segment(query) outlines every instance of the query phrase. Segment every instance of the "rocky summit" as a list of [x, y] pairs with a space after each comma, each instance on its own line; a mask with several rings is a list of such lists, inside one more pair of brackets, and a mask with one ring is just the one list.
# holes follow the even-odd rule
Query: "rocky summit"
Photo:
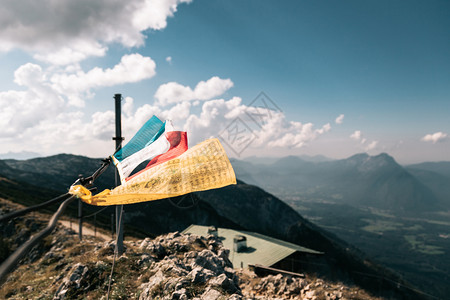
[[[341, 283], [331, 283], [307, 274], [302, 278], [279, 275], [271, 275], [264, 277], [259, 277], [251, 271], [234, 269], [229, 259], [229, 250], [224, 248], [220, 239], [211, 235], [205, 237], [175, 232], [149, 239], [125, 241], [126, 253], [115, 259], [111, 282], [109, 299], [294, 299], [377, 299], [361, 289]], [[114, 242], [101, 240], [86, 235], [81, 243], [72, 230], [60, 225], [38, 248], [42, 251], [32, 251], [33, 259], [25, 258], [20, 266], [10, 275], [0, 288], [0, 299], [106, 299], [114, 257]], [[11, 235], [16, 229], [20, 229], [27, 218], [22, 218], [0, 228], [0, 232], [8, 231]], [[33, 219], [40, 219], [38, 214]]]

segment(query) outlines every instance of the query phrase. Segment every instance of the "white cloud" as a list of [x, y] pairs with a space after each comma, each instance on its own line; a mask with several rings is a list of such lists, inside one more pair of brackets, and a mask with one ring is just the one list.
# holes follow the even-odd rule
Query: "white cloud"
[[21, 49], [36, 54], [34, 58], [55, 64], [66, 64], [80, 61], [90, 56], [101, 56], [105, 55], [109, 43], [119, 43], [127, 47], [134, 47], [143, 45], [146, 36], [142, 32], [149, 29], [160, 30], [167, 26], [167, 18], [173, 16], [179, 4], [192, 2], [189, 0], [131, 0], [127, 1], [117, 0], [74, 0], [44, 0], [40, 1], [28, 0], [21, 1], [3, 1], [0, 11], [0, 51], [9, 51], [13, 49]]
[[[283, 113], [271, 111], [261, 128], [246, 114], [253, 108], [242, 104], [242, 98], [234, 97], [228, 100], [218, 99], [202, 102], [201, 111], [191, 112], [192, 103], [187, 101], [181, 102], [164, 109], [156, 105], [145, 104], [135, 109], [133, 98], [127, 97], [123, 103], [122, 117], [123, 133], [127, 142], [152, 115], [156, 115], [162, 119], [173, 119], [176, 130], [184, 130], [188, 132], [190, 147], [210, 137], [218, 137], [232, 121], [238, 118], [252, 128], [251, 133], [257, 137], [249, 147], [258, 151], [263, 150], [285, 148], [301, 148], [332, 129], [329, 123], [317, 128], [311, 123], [288, 121]], [[52, 154], [60, 152], [68, 152], [86, 155], [93, 157], [106, 157], [114, 151], [111, 138], [114, 134], [114, 112], [110, 110], [94, 113], [90, 116], [86, 116], [80, 111], [66, 112], [64, 107], [56, 110], [51, 114], [40, 118], [28, 126], [22, 119], [19, 123], [22, 127], [17, 127], [13, 133], [6, 134], [2, 131], [0, 137], [0, 142], [14, 148], [18, 151], [40, 149], [41, 154]], [[36, 103], [30, 111], [44, 112], [48, 107], [40, 107]], [[1, 123], [4, 118], [0, 118]]]
[[[82, 71], [79, 66], [72, 66], [65, 69], [50, 67], [45, 70], [37, 64], [28, 63], [21, 66], [14, 72], [14, 82], [23, 88], [19, 90], [12, 90], [0, 92], [0, 104], [2, 108], [0, 112], [0, 139], [9, 139], [10, 144], [13, 138], [19, 141], [23, 138], [28, 137], [23, 143], [27, 144], [36, 136], [44, 137], [47, 133], [49, 138], [58, 136], [55, 132], [60, 132], [69, 127], [75, 131], [64, 133], [71, 136], [76, 132], [82, 131], [84, 127], [72, 128], [68, 125], [77, 123], [72, 120], [68, 120], [61, 116], [78, 117], [78, 125], [82, 124], [83, 115], [72, 109], [84, 106], [84, 99], [93, 96], [92, 89], [104, 86], [109, 86], [138, 81], [151, 77], [155, 74], [155, 64], [151, 58], [137, 54], [123, 56], [119, 64], [110, 69], [95, 68], [87, 72]], [[108, 135], [110, 131], [105, 131], [109, 124], [104, 120], [111, 115], [93, 114], [92, 127], [90, 135], [83, 131], [82, 135], [104, 138]], [[125, 98], [124, 114], [130, 116], [133, 109], [133, 102], [131, 98]], [[57, 129], [50, 123], [52, 122], [58, 125]], [[45, 132], [51, 128], [52, 132]], [[64, 134], [61, 138], [67, 138]], [[54, 139], [53, 144], [58, 140]]]
[[[151, 29], [158, 30], [167, 27], [167, 18], [173, 16], [179, 4], [191, 2], [191, 0], [132, 0], [128, 1], [108, 0], [81, 0], [77, 1], [63, 0], [58, 1], [46, 0], [39, 1], [25, 0], [20, 3], [5, 1], [0, 8], [0, 51], [9, 51], [15, 49], [21, 49], [33, 55], [35, 59], [49, 63], [47, 67], [34, 63], [27, 63], [18, 68], [14, 75], [14, 82], [22, 88], [0, 92], [0, 128], [0, 143], [10, 149], [39, 151], [45, 154], [68, 152], [101, 157], [105, 151], [109, 152], [113, 130], [113, 111], [96, 112], [89, 116], [84, 114], [79, 108], [84, 107], [86, 99], [93, 98], [96, 89], [141, 81], [154, 76], [156, 65], [152, 59], [138, 54], [124, 55], [117, 64], [109, 68], [94, 67], [90, 70], [83, 70], [79, 62], [91, 56], [104, 56], [107, 52], [109, 44], [118, 43], [126, 47], [134, 47], [143, 45], [145, 38], [144, 31]], [[153, 114], [162, 115], [176, 119], [189, 116], [190, 103], [181, 102], [168, 110], [164, 110], [148, 104], [135, 109], [132, 98], [126, 97], [123, 106], [123, 130], [131, 135]]]
[[124, 116], [130, 117], [132, 114], [134, 107], [134, 99], [130, 97], [125, 97], [124, 102], [124, 103], [122, 106], [122, 112], [126, 115]]
[[338, 124], [342, 124], [344, 119], [344, 114], [340, 114], [335, 120], [335, 123]]
[[441, 141], [445, 140], [447, 138], [447, 134], [442, 132], [435, 132], [437, 133], [429, 134], [425, 135], [421, 140], [427, 142], [431, 142], [434, 144]]
[[159, 86], [154, 96], [162, 106], [179, 102], [192, 100], [196, 97], [193, 91], [190, 87], [184, 86], [178, 83], [174, 82], [170, 82]]
[[11, 136], [20, 136], [28, 129], [38, 124], [47, 118], [51, 118], [64, 107], [64, 101], [62, 97], [52, 89], [50, 85], [46, 82], [44, 73], [41, 67], [34, 64], [28, 63], [16, 69], [14, 81], [19, 85], [26, 89], [21, 91], [11, 90], [0, 93], [0, 107], [3, 107], [0, 111], [0, 124], [2, 129], [0, 132], [0, 137]]
[[369, 142], [366, 138], [363, 137], [363, 133], [359, 130], [355, 130], [350, 136], [350, 138], [354, 140], [359, 142], [360, 146], [361, 147], [367, 152], [373, 150], [377, 147], [379, 142], [374, 140]]
[[287, 126], [281, 128], [281, 136], [274, 135], [270, 135], [263, 139], [262, 143], [268, 142], [268, 146], [273, 147], [290, 147], [301, 148], [308, 142], [315, 140], [318, 136], [323, 134], [329, 131], [331, 127], [329, 123], [325, 124], [322, 128], [316, 129], [313, 128], [314, 124], [310, 123], [303, 124], [299, 122], [291, 122], [293, 121], [287, 123]]
[[172, 58], [173, 57], [169, 56], [167, 58], [166, 56], [166, 60], [170, 65], [172, 62]]
[[206, 81], [200, 81], [194, 89], [195, 99], [202, 100], [207, 100], [217, 96], [221, 95], [228, 90], [234, 86], [233, 82], [229, 79], [222, 79], [216, 76], [215, 76]]
[[355, 140], [360, 140], [362, 138], [362, 134], [361, 131], [358, 130], [356, 131], [350, 135], [350, 139], [351, 138]]
[[171, 82], [161, 85], [157, 90], [154, 96], [158, 101], [158, 105], [165, 106], [171, 104], [185, 101], [200, 100], [207, 100], [221, 95], [234, 86], [233, 83], [230, 79], [222, 79], [216, 76], [215, 76], [205, 81], [200, 81], [194, 89], [175, 82]]
[[189, 102], [181, 102], [172, 107], [168, 110], [164, 111], [161, 112], [160, 117], [164, 119], [169, 119], [173, 121], [176, 124], [184, 123], [185, 120], [189, 117], [190, 113], [191, 103]]
[[[320, 128], [314, 128], [314, 124], [288, 121], [283, 113], [272, 111], [267, 114], [261, 129], [248, 115], [254, 108], [242, 104], [241, 98], [235, 97], [229, 100], [220, 99], [207, 101], [203, 104], [200, 115], [191, 114], [187, 120], [184, 129], [189, 133], [189, 139], [192, 144], [198, 143], [202, 140], [213, 136], [217, 137], [232, 124], [235, 120], [239, 120], [239, 124], [246, 124], [242, 127], [237, 129], [237, 131], [246, 131], [247, 138], [252, 136], [256, 139], [251, 143], [251, 147], [262, 149], [280, 147], [302, 148], [306, 143], [313, 141], [319, 136], [329, 131], [331, 128], [329, 122]], [[246, 130], [249, 126], [251, 130]]]
[[79, 106], [83, 106], [84, 102], [82, 98], [90, 97], [92, 88], [107, 87], [127, 83], [138, 82], [153, 77], [155, 74], [156, 63], [149, 57], [145, 57], [139, 54], [133, 54], [129, 55], [124, 55], [119, 63], [112, 68], [104, 69], [96, 67], [86, 73], [80, 70], [74, 73], [69, 73], [65, 72], [53, 74], [50, 80], [54, 89], [60, 93], [66, 95], [72, 105]]
[[367, 152], [371, 150], [375, 149], [378, 144], [378, 141], [373, 141], [365, 147], [365, 151], [367, 151]]
[[149, 29], [153, 29], [158, 30], [165, 28], [167, 25], [167, 17], [172, 17], [177, 10], [177, 5], [181, 3], [189, 3], [193, 0], [148, 0], [144, 1], [139, 1], [134, 11], [132, 22], [135, 28], [141, 31]]
[[91, 124], [92, 132], [92, 136], [102, 140], [106, 140], [110, 141], [111, 137], [115, 134], [115, 113], [112, 111], [107, 111], [105, 112], [97, 112], [92, 115], [92, 120]]

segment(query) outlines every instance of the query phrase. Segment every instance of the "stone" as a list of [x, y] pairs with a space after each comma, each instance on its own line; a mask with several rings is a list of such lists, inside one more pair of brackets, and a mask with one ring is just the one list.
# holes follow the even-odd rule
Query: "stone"
[[215, 286], [221, 287], [223, 290], [231, 294], [232, 294], [238, 291], [238, 289], [232, 280], [231, 280], [224, 274], [222, 274], [217, 277], [210, 280], [209, 283], [210, 285]]
[[307, 291], [305, 294], [305, 299], [312, 299], [315, 295], [315, 291], [313, 290], [309, 290], [311, 291]]
[[[216, 300], [220, 299], [222, 296], [222, 294], [218, 291], [214, 289], [210, 288], [209, 288], [202, 294], [201, 299], [202, 300]], [[221, 298], [223, 299], [225, 299], [225, 297]]]
[[154, 274], [154, 275], [150, 277], [148, 282], [140, 285], [139, 290], [143, 291], [140, 295], [139, 300], [143, 300], [152, 299], [152, 292], [156, 289], [160, 287], [160, 286], [164, 281], [166, 279], [163, 273], [159, 270], [159, 271]]
[[224, 266], [226, 267], [233, 268], [233, 264], [232, 263], [229, 259], [229, 256], [230, 250], [222, 248], [217, 252], [218, 257], [220, 257], [224, 262]]
[[188, 298], [186, 294], [186, 289], [182, 288], [182, 289], [177, 290], [171, 294], [171, 299], [177, 300], [181, 300], [188, 299]]
[[53, 299], [58, 299], [56, 300], [64, 299], [68, 290], [72, 288], [79, 289], [81, 286], [81, 282], [85, 277], [85, 276], [88, 271], [88, 267], [80, 263], [77, 264], [71, 268], [69, 267], [72, 271], [72, 272], [69, 276], [64, 279], [62, 284], [60, 285], [55, 294]]
[[202, 267], [210, 270], [217, 274], [218, 273], [223, 273], [224, 262], [217, 255], [211, 251], [205, 249], [199, 253], [195, 260], [193, 268], [196, 266], [200, 266]]
[[74, 283], [75, 283], [77, 288], [81, 287], [80, 286], [80, 283], [83, 278], [83, 277], [88, 271], [88, 270], [87, 266], [83, 265], [80, 263], [79, 263], [75, 265], [73, 269], [74, 270], [70, 277], [69, 278], [69, 282]]
[[197, 284], [201, 284], [206, 282], [206, 277], [203, 271], [203, 268], [199, 267], [196, 267], [189, 273], [187, 277], [191, 279], [192, 283]]
[[148, 262], [153, 262], [154, 260], [150, 255], [146, 254], [142, 254], [140, 259], [137, 261], [137, 265], [140, 267], [145, 264], [150, 263]]
[[151, 253], [153, 254], [160, 259], [167, 255], [166, 249], [160, 244], [158, 243], [151, 243], [147, 246], [146, 250]]

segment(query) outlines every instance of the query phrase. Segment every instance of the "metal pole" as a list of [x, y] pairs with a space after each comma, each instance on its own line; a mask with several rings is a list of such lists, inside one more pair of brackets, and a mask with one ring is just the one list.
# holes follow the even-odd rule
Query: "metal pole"
[[82, 209], [82, 202], [80, 198], [78, 201], [78, 209], [79, 225], [79, 239], [81, 242], [82, 238], [82, 224], [83, 220]]
[[111, 213], [111, 238], [114, 239], [114, 215], [115, 214]]
[[[112, 139], [116, 141], [116, 147], [115, 151], [118, 151], [121, 147], [123, 139], [121, 129], [121, 102], [122, 98], [121, 94], [114, 94], [115, 104], [115, 129], [116, 136]], [[116, 227], [117, 241], [116, 245], [119, 256], [123, 253], [123, 219], [121, 216], [123, 212], [123, 205], [117, 205], [116, 208]], [[118, 173], [116, 168], [116, 184], [117, 186], [119, 181], [118, 178]]]

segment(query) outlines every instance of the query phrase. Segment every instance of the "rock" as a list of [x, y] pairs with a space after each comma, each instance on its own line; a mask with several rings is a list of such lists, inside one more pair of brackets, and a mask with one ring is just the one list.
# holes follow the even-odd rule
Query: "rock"
[[145, 264], [147, 264], [147, 263], [155, 261], [151, 256], [147, 254], [142, 254], [140, 258], [137, 263], [138, 266], [141, 267]]
[[164, 280], [166, 279], [164, 275], [161, 270], [157, 271], [154, 275], [150, 277], [148, 282], [141, 285], [138, 289], [142, 291], [140, 295], [139, 300], [142, 300], [153, 299], [153, 295], [154, 293], [157, 289], [161, 289], [161, 286]]
[[[223, 244], [215, 236], [208, 239], [194, 235], [187, 235], [176, 233], [161, 236], [153, 240], [147, 239], [138, 242], [139, 249], [144, 251], [137, 264], [142, 264], [149, 259], [153, 261], [148, 272], [152, 273], [147, 282], [142, 284], [139, 288], [141, 300], [158, 298], [165, 299], [189, 299], [197, 297], [201, 299], [227, 299], [233, 295], [233, 299], [241, 299], [241, 292], [238, 285], [239, 281], [228, 258], [229, 251], [223, 248]], [[211, 250], [205, 249], [209, 244]], [[165, 257], [160, 257], [163, 253]]]
[[162, 271], [160, 269], [158, 272], [151, 277], [150, 278], [148, 283], [147, 284], [147, 285], [152, 286], [156, 286], [160, 284], [164, 281], [165, 277]]
[[72, 288], [79, 289], [81, 285], [81, 282], [88, 271], [88, 267], [80, 263], [78, 263], [72, 268], [72, 272], [69, 276], [65, 278], [63, 282], [57, 290], [53, 299], [64, 299], [65, 297], [67, 292]]
[[194, 263], [191, 268], [195, 268], [196, 266], [200, 266], [207, 269], [211, 270], [214, 273], [219, 273], [219, 274], [224, 272], [223, 268], [225, 264], [223, 260], [221, 260], [214, 252], [204, 249], [206, 250], [201, 251], [196, 258]]
[[307, 291], [304, 296], [306, 300], [307, 299], [312, 299], [315, 295], [315, 291], [313, 290], [309, 290], [311, 291]]
[[217, 253], [217, 254], [225, 263], [225, 267], [233, 268], [233, 264], [232, 263], [229, 259], [229, 255], [230, 251], [229, 249], [221, 248]]
[[206, 282], [206, 277], [202, 267], [196, 267], [186, 276], [191, 279], [192, 283], [197, 284], [201, 284]]
[[85, 265], [83, 265], [80, 263], [79, 263], [75, 265], [73, 269], [73, 272], [69, 278], [69, 282], [74, 283], [78, 289], [80, 287], [80, 283], [84, 275], [87, 273], [88, 269]]
[[191, 251], [184, 253], [184, 258], [189, 259], [196, 258], [198, 256], [198, 252], [196, 251]]
[[151, 242], [151, 239], [147, 237], [148, 238], [146, 238], [143, 240], [142, 241], [139, 246], [139, 247], [141, 250], [145, 250], [150, 242]]
[[228, 278], [225, 274], [222, 274], [217, 277], [209, 281], [209, 284], [213, 286], [217, 286], [221, 288], [225, 291], [231, 294], [233, 294], [238, 291], [238, 289], [233, 281]]
[[180, 280], [177, 284], [176, 283], [175, 290], [178, 290], [185, 289], [183, 288], [189, 284], [189, 280], [185, 279]]
[[[182, 276], [186, 276], [190, 270], [190, 267], [187, 266], [183, 264], [182, 263], [177, 257], [166, 257], [164, 260], [157, 263], [157, 267], [165, 273], [171, 273], [171, 275], [174, 275], [179, 277]], [[186, 269], [189, 268], [188, 270]]]
[[182, 289], [176, 291], [172, 293], [171, 299], [180, 300], [188, 299], [187, 295], [186, 294], [186, 289], [182, 288]]
[[210, 300], [225, 299], [220, 292], [214, 289], [210, 288], [209, 288], [202, 294], [201, 299], [202, 300]]
[[64, 257], [64, 255], [60, 254], [56, 254], [55, 252], [51, 251], [50, 251], [46, 253], [42, 260], [42, 264], [47, 265], [48, 265], [61, 261]]
[[145, 250], [151, 254], [155, 255], [156, 257], [160, 259], [167, 255], [166, 249], [159, 243], [149, 243], [146, 248]]

